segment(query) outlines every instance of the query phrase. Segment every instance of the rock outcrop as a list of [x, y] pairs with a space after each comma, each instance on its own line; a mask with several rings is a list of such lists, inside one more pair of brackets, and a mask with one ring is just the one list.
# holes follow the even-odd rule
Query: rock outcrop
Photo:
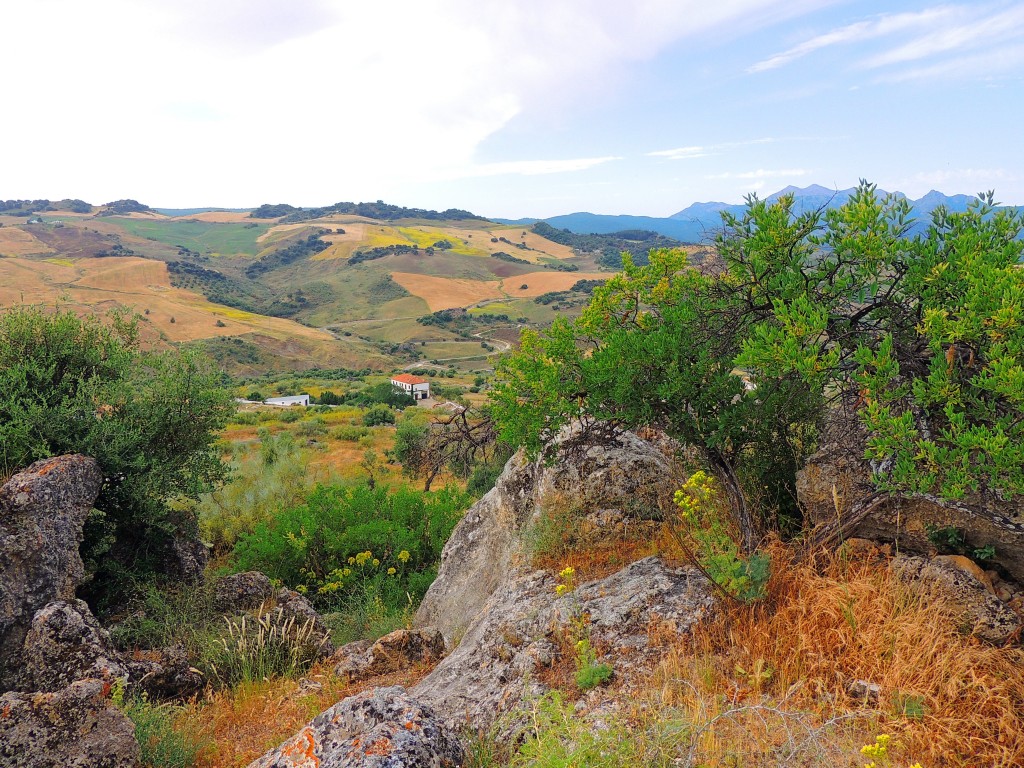
[[25, 636], [36, 613], [52, 601], [74, 599], [75, 590], [85, 571], [78, 549], [83, 537], [82, 526], [100, 490], [103, 480], [99, 464], [93, 459], [78, 454], [40, 460], [13, 476], [0, 490], [0, 691], [10, 688], [16, 673]]
[[330, 630], [307, 598], [293, 590], [282, 588], [276, 594], [276, 610], [280, 611], [284, 619], [294, 619], [296, 628], [310, 627], [311, 634], [310, 643], [317, 648], [317, 658], [325, 658], [333, 654], [335, 649], [330, 637]]
[[1020, 618], [991, 592], [991, 584], [987, 585], [961, 565], [947, 558], [937, 557], [930, 560], [920, 557], [897, 556], [891, 561], [889, 566], [894, 575], [926, 598], [943, 600], [961, 616], [965, 630], [991, 643], [1002, 644], [1019, 632], [1021, 627]]
[[463, 764], [466, 755], [459, 739], [441, 723], [430, 708], [421, 704], [399, 686], [370, 690], [343, 700], [319, 715], [289, 740], [250, 764], [250, 768], [454, 768]]
[[557, 596], [555, 578], [539, 570], [505, 581], [490, 598], [477, 621], [470, 626], [458, 647], [410, 692], [419, 700], [433, 707], [448, 726], [459, 730], [467, 725], [486, 731], [499, 717], [514, 710], [529, 695], [543, 694], [542, 671], [558, 661], [563, 647], [573, 647], [581, 623], [593, 647], [601, 653], [600, 661], [612, 663], [615, 675], [627, 689], [640, 680], [663, 653], [652, 630], [665, 629], [662, 637], [682, 634], [708, 615], [716, 602], [709, 581], [692, 568], [668, 568], [659, 559], [651, 557], [636, 562], [610, 577], [581, 585], [569, 594]]
[[404, 669], [416, 664], [438, 661], [443, 657], [445, 649], [444, 640], [440, 632], [432, 628], [410, 630], [398, 629], [373, 642], [366, 640], [349, 643], [336, 651], [330, 660], [335, 664], [334, 674], [350, 683], [374, 676]]
[[0, 768], [135, 768], [139, 763], [140, 752], [133, 723], [104, 696], [109, 684], [99, 680], [82, 680], [54, 693], [6, 693], [0, 696]]
[[[998, 564], [1017, 582], [1024, 583], [1024, 505], [987, 498], [976, 498], [960, 503], [916, 496], [909, 497], [877, 498], [865, 516], [845, 531], [845, 536], [895, 542], [900, 551], [926, 554], [935, 549], [928, 538], [928, 529], [954, 529], [964, 537], [965, 549], [994, 546], [993, 562]], [[823, 432], [822, 446], [797, 474], [797, 495], [811, 525], [826, 526], [838, 520], [859, 517], [855, 511], [867, 500], [879, 496], [871, 480], [871, 467], [863, 458], [863, 434], [852, 415], [835, 414]]]
[[269, 577], [258, 570], [227, 575], [216, 582], [214, 596], [214, 604], [217, 610], [227, 613], [241, 612], [257, 609], [274, 596], [274, 590]]
[[627, 520], [656, 514], [661, 500], [672, 497], [668, 486], [674, 479], [668, 451], [629, 432], [578, 428], [565, 431], [549, 450], [550, 456], [530, 462], [521, 451], [511, 458], [493, 488], [471, 508], [456, 527], [443, 552], [438, 577], [428, 591], [416, 615], [416, 625], [439, 628], [450, 646], [478, 616], [487, 600], [505, 578], [524, 571], [521, 534], [545, 509], [574, 508], [579, 510], [618, 509]]
[[22, 679], [19, 686], [22, 690], [51, 692], [60, 690], [79, 680], [94, 678], [109, 682], [127, 676], [127, 669], [112, 644], [109, 635], [94, 617], [86, 604], [80, 600], [55, 601], [36, 613], [26, 637], [21, 663]]

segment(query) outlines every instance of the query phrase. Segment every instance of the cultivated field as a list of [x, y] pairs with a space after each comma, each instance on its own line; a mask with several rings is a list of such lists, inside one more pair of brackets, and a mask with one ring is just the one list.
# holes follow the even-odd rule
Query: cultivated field
[[408, 291], [426, 301], [432, 312], [452, 308], [473, 306], [483, 301], [510, 298], [533, 298], [549, 292], [569, 290], [578, 280], [593, 279], [608, 279], [610, 273], [554, 272], [529, 272], [509, 279], [488, 281], [438, 277], [405, 272], [392, 272], [393, 279]]
[[0, 256], [11, 257], [55, 253], [55, 251], [30, 233], [22, 229], [8, 226], [0, 227]]

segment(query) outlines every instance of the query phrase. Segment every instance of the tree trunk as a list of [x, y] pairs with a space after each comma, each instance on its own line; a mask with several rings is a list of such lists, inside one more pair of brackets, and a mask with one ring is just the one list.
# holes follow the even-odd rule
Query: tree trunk
[[717, 450], [707, 449], [705, 455], [715, 474], [724, 489], [740, 534], [740, 545], [743, 555], [749, 555], [754, 552], [761, 537], [758, 523], [747, 501], [740, 482], [730, 461]]

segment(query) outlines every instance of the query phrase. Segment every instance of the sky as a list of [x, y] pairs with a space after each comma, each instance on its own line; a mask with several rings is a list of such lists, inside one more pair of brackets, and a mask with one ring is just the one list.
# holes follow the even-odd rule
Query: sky
[[0, 109], [0, 198], [78, 198], [97, 204], [130, 197], [155, 207], [251, 207], [267, 202], [311, 206], [374, 200], [427, 209], [463, 208], [488, 217], [540, 217], [575, 212], [668, 216], [697, 201], [741, 202], [746, 193], [769, 194], [788, 185], [848, 188], [863, 178], [916, 199], [933, 188], [951, 194], [994, 190], [1000, 202], [1024, 205], [1024, 2], [973, 0], [947, 3], [814, 0], [373, 0], [28, 0], [3, 3], [0, 66], [6, 74]]

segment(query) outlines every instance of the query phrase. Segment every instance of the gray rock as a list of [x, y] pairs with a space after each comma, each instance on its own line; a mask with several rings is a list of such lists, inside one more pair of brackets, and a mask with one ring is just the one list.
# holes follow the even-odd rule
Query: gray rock
[[964, 629], [991, 643], [998, 644], [1004, 643], [1020, 630], [1021, 622], [1017, 614], [995, 596], [975, 577], [943, 558], [926, 559], [921, 557], [897, 556], [891, 561], [889, 567], [898, 579], [912, 586], [915, 591], [929, 598], [942, 600], [959, 613], [964, 623]]
[[[867, 515], [847, 529], [842, 538], [857, 537], [873, 540], [895, 542], [899, 551], [928, 555], [934, 548], [928, 537], [928, 528], [954, 528], [964, 534], [966, 549], [994, 546], [996, 552], [992, 561], [1002, 566], [1016, 581], [1024, 583], [1024, 504], [1020, 499], [1010, 502], [980, 495], [955, 503], [934, 497], [894, 495], [871, 504]], [[864, 434], [854, 414], [837, 411], [831, 414], [824, 429], [820, 448], [797, 474], [796, 488], [799, 501], [811, 525], [826, 527], [840, 519], [849, 520], [855, 509], [877, 493], [871, 479], [871, 466], [864, 458]]]
[[0, 691], [10, 688], [15, 677], [24, 639], [34, 614], [52, 601], [71, 600], [85, 572], [78, 550], [83, 536], [82, 526], [100, 490], [103, 479], [99, 464], [93, 459], [79, 455], [68, 455], [39, 461], [10, 478], [0, 490]]
[[53, 693], [7, 693], [0, 696], [0, 768], [136, 768], [141, 757], [133, 723], [104, 696], [107, 683], [97, 680], [84, 680]]
[[397, 686], [369, 690], [341, 701], [319, 715], [289, 740], [250, 764], [249, 768], [453, 768], [463, 765], [466, 753], [456, 736], [440, 723], [430, 708], [419, 703], [402, 688]]
[[401, 670], [418, 663], [426, 663], [440, 660], [444, 654], [444, 640], [439, 631], [432, 628], [410, 630], [400, 629], [392, 632], [374, 642], [358, 641], [346, 645], [336, 651], [331, 660], [335, 665], [334, 674], [350, 682], [355, 682], [373, 676]]
[[26, 637], [21, 667], [23, 676], [19, 686], [22, 690], [52, 692], [60, 690], [79, 680], [93, 678], [111, 682], [115, 679], [126, 677], [128, 673], [108, 634], [94, 617], [84, 601], [55, 601], [36, 613]]
[[209, 559], [209, 552], [206, 546], [198, 537], [198, 531], [188, 529], [194, 528], [194, 520], [191, 525], [183, 526], [166, 542], [167, 546], [162, 558], [162, 572], [167, 576], [178, 581], [190, 584], [197, 584], [201, 582]]
[[[556, 579], [538, 570], [504, 582], [493, 594], [475, 623], [471, 625], [458, 647], [411, 691], [417, 699], [435, 708], [447, 725], [456, 729], [468, 724], [485, 732], [500, 717], [511, 712], [528, 697], [546, 692], [537, 674], [558, 659], [560, 648], [572, 636], [579, 617], [588, 615], [587, 632], [593, 647], [603, 651], [598, 661], [612, 663], [615, 675], [625, 688], [640, 684], [664, 651], [655, 638], [675, 636], [688, 631], [714, 608], [715, 600], [710, 583], [693, 568], [672, 569], [653, 557], [638, 561], [608, 578], [584, 584], [568, 595], [556, 596]], [[664, 628], [665, 632], [651, 632], [654, 627]]]
[[415, 617], [416, 626], [433, 626], [441, 631], [449, 647], [479, 615], [488, 598], [505, 578], [527, 571], [522, 555], [524, 530], [546, 509], [561, 505], [581, 510], [615, 508], [628, 520], [656, 515], [662, 500], [671, 498], [674, 474], [666, 449], [628, 432], [597, 428], [585, 430], [578, 427], [564, 431], [550, 449], [550, 461], [540, 458], [530, 463], [521, 451], [508, 461], [494, 488], [469, 509], [455, 529], [443, 551], [438, 576], [427, 593]]
[[330, 637], [330, 631], [320, 615], [306, 597], [293, 590], [281, 588], [276, 595], [277, 608], [285, 619], [294, 617], [296, 627], [301, 628], [308, 623], [312, 626], [312, 644], [316, 646], [318, 650], [317, 654], [319, 658], [325, 658], [333, 654], [335, 649]]
[[174, 646], [153, 651], [141, 652], [141, 658], [125, 660], [131, 684], [143, 690], [152, 699], [159, 700], [184, 699], [199, 692], [205, 684], [205, 678], [199, 670], [192, 666], [183, 648]]
[[259, 570], [228, 575], [220, 579], [215, 586], [214, 604], [217, 609], [224, 612], [237, 612], [257, 609], [274, 595], [274, 590], [269, 578]]

